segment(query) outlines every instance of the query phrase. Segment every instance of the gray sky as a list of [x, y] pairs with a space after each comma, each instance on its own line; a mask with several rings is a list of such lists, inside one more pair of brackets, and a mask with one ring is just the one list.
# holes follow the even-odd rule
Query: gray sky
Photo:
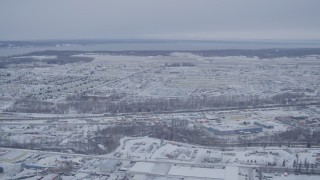
[[90, 39], [95, 38], [112, 39], [135, 38], [168, 39], [214, 39], [218, 40], [249, 39], [320, 39], [320, 0], [0, 0], [0, 40], [28, 40], [51, 39]]

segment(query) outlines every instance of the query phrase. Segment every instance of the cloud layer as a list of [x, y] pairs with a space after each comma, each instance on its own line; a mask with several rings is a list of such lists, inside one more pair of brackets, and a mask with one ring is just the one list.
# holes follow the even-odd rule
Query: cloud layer
[[66, 39], [96, 39], [100, 38], [107, 39], [144, 38], [181, 39], [320, 39], [320, 21], [319, 0], [196, 0], [53, 0], [30, 0], [26, 1], [14, 0], [0, 0], [0, 40]]

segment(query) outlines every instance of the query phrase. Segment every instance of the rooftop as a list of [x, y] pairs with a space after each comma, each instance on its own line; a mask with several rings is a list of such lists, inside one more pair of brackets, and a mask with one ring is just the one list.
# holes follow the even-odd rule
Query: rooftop
[[130, 170], [130, 172], [139, 173], [151, 174], [156, 175], [166, 175], [170, 168], [170, 165], [168, 164], [160, 163], [142, 162], [137, 162]]

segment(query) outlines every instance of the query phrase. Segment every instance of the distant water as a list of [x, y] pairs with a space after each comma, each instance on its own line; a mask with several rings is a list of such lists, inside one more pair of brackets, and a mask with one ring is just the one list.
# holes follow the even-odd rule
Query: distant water
[[100, 50], [109, 51], [135, 50], [171, 50], [176, 51], [209, 50], [234, 49], [257, 49], [280, 48], [320, 48], [320, 42], [294, 42], [284, 42], [280, 43], [270, 42], [211, 42], [213, 41], [205, 42], [200, 42], [147, 42], [133, 43], [135, 42], [125, 43], [111, 43], [99, 44], [83, 45], [61, 46], [22, 47], [16, 48], [0, 48], [0, 56], [4, 56], [19, 55], [36, 51], [53, 50], [75, 50], [96, 51]]

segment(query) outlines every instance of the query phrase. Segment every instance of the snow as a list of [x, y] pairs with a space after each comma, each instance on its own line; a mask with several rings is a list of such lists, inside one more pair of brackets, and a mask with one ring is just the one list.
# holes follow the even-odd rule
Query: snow
[[288, 176], [283, 176], [277, 177], [277, 176], [272, 178], [272, 180], [319, 180], [320, 178], [319, 176], [315, 176], [299, 175], [290, 175]]
[[51, 59], [57, 59], [57, 56], [21, 56], [17, 57], [13, 57], [16, 58], [30, 58], [38, 60]]
[[238, 179], [239, 168], [238, 167], [234, 167], [228, 166], [225, 168], [225, 179], [223, 180], [234, 180]]
[[218, 169], [204, 168], [200, 168], [181, 166], [172, 166], [169, 172], [168, 171], [168, 175], [186, 177], [204, 178], [223, 179], [224, 179], [224, 169]]
[[[309, 88], [316, 91], [307, 95], [316, 96], [319, 91], [318, 75], [311, 75], [319, 72], [319, 59], [301, 59], [281, 58], [260, 60], [256, 57], [252, 58], [244, 57], [203, 57], [188, 53], [179, 52], [166, 56], [149, 57], [131, 56], [124, 56], [89, 53], [76, 56], [94, 57], [94, 61], [87, 63], [76, 63], [72, 64], [43, 66], [39, 64], [19, 67], [12, 66], [0, 71], [1, 87], [0, 112], [12, 106], [16, 98], [23, 98], [29, 95], [34, 95], [36, 100], [60, 103], [64, 103], [67, 95], [86, 91], [92, 98], [96, 95], [107, 97], [115, 91], [129, 95], [125, 100], [142, 100], [146, 97], [158, 97], [156, 98], [199, 96], [208, 97], [213, 96], [256, 96], [261, 97], [272, 96], [286, 89], [292, 90]], [[32, 170], [24, 170], [19, 173], [21, 163], [55, 167], [67, 162], [78, 162], [80, 169], [74, 179], [86, 178], [91, 172], [103, 174], [99, 171], [103, 164], [101, 158], [117, 159], [121, 162], [128, 161], [130, 165], [118, 167], [129, 171], [163, 176], [170, 172], [174, 174], [183, 176], [187, 174], [207, 177], [213, 174], [219, 178], [224, 175], [226, 179], [236, 179], [238, 168], [233, 166], [258, 167], [273, 163], [278, 168], [285, 161], [286, 168], [292, 167], [298, 153], [301, 164], [305, 161], [315, 165], [319, 151], [319, 147], [311, 148], [283, 147], [232, 147], [228, 148], [199, 146], [145, 137], [134, 138], [128, 137], [122, 139], [120, 147], [113, 153], [95, 157], [94, 154], [88, 161], [76, 155], [65, 158], [48, 152], [41, 152], [35, 157], [35, 153], [22, 150], [16, 150], [0, 151], [0, 161], [10, 171], [22, 175], [37, 173]], [[260, 133], [243, 137], [267, 137], [290, 129], [291, 125], [275, 118], [281, 116], [308, 116], [310, 120], [319, 116], [319, 108], [315, 106], [303, 108], [267, 108], [251, 110], [183, 113], [174, 113], [170, 115], [158, 114], [135, 116], [129, 120], [120, 114], [116, 117], [89, 117], [93, 114], [78, 114], [76, 110], [71, 108], [66, 115], [27, 113], [1, 113], [0, 136], [2, 142], [39, 144], [44, 142], [50, 145], [52, 141], [59, 141], [59, 147], [65, 148], [70, 153], [73, 141], [86, 142], [101, 128], [115, 125], [117, 121], [135, 123], [135, 120], [142, 119], [147, 123], [164, 122], [171, 118], [188, 120], [190, 129], [199, 127], [203, 131], [207, 130], [206, 123], [216, 127], [239, 128], [243, 122], [251, 125], [255, 122], [262, 122], [275, 126], [271, 129], [265, 129]], [[197, 64], [193, 67], [168, 67], [163, 64], [179, 63], [183, 61]], [[290, 175], [286, 177], [274, 177], [280, 180], [305, 179], [312, 176], [298, 176]], [[16, 58], [31, 58], [40, 60], [53, 59], [57, 56], [22, 56]], [[227, 166], [225, 170], [208, 168], [214, 164]], [[238, 136], [226, 137], [218, 137], [231, 143]], [[312, 130], [317, 127], [304, 122], [303, 126]], [[100, 149], [108, 150], [108, 144], [98, 144]], [[144, 176], [137, 176], [136, 178], [151, 178]], [[41, 93], [49, 89], [53, 92]], [[295, 125], [301, 126], [298, 121]], [[218, 172], [224, 172], [219, 176]], [[165, 178], [157, 177], [158, 180]]]

